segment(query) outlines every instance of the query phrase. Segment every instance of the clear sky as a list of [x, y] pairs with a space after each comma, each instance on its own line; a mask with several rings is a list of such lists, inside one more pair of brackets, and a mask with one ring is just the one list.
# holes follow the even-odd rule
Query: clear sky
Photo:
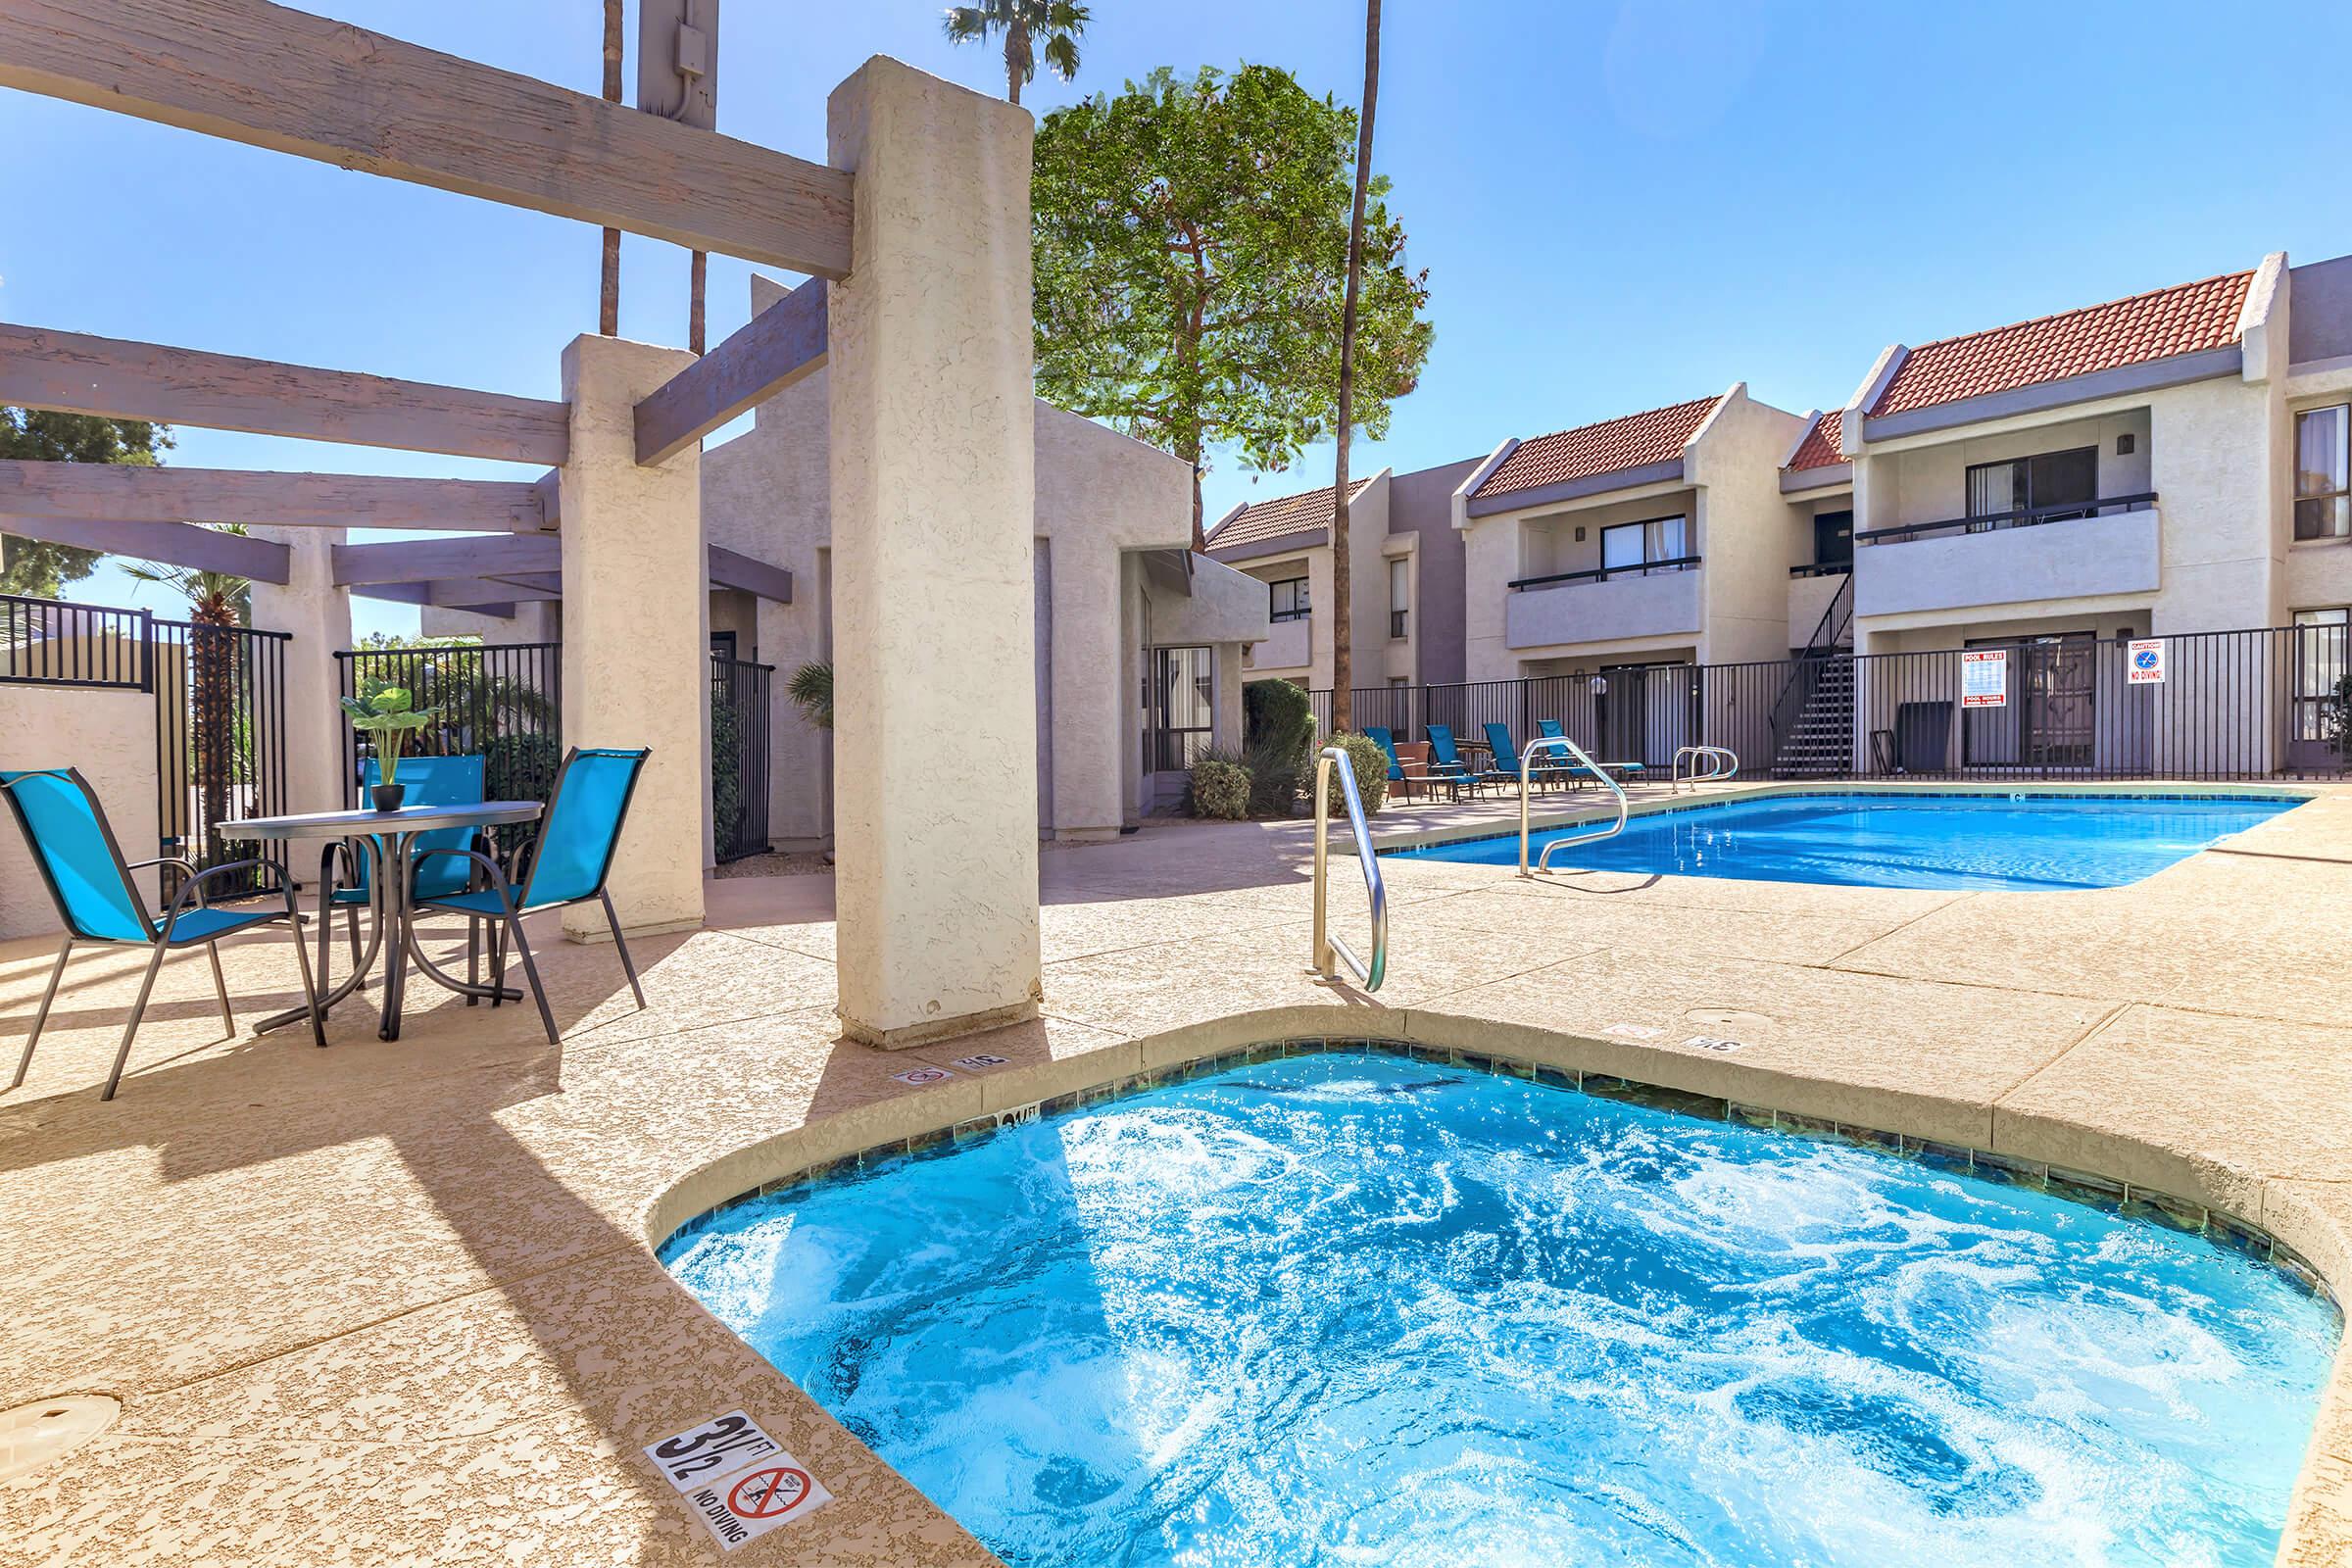
[[[2352, 251], [2352, 205], [2343, 198], [2343, 60], [2352, 54], [2352, 7], [2300, 1], [2248, 13], [2205, 3], [1757, 4], [1731, 0], [1627, 0], [1623, 3], [1389, 0], [1375, 158], [1432, 284], [1436, 346], [1420, 389], [1398, 407], [1391, 439], [1353, 464], [1412, 468], [1489, 450], [1495, 442], [1748, 383], [1757, 396], [1795, 411], [1844, 402], [1884, 343], [1925, 340], [2249, 266], [2274, 249], [2304, 262]], [[595, 324], [598, 236], [593, 228], [11, 92], [1, 92], [0, 318], [552, 398], [562, 344]], [[948, 46], [923, 0], [724, 0], [718, 122], [729, 134], [821, 160], [825, 94], [866, 56], [884, 52], [984, 90], [1002, 90], [995, 53]], [[1271, 63], [1349, 101], [1361, 90], [1361, 6], [1355, 0], [1097, 0], [1077, 82], [1039, 81], [1029, 103], [1041, 112], [1156, 67]], [[586, 0], [312, 0], [340, 19], [590, 92], [599, 83], [599, 6]], [[183, 429], [171, 461], [187, 465], [529, 477], [507, 466]], [[684, 343], [687, 260], [674, 247], [625, 242], [621, 330], [636, 339]], [[1222, 460], [1207, 480], [1208, 511], [1330, 480], [1328, 448], [1280, 475], [1254, 476]], [[713, 342], [748, 317], [747, 267], [714, 257], [710, 297]], [[362, 603], [359, 630], [414, 628], [414, 612]], [[132, 587], [105, 570], [75, 596], [122, 603]]]

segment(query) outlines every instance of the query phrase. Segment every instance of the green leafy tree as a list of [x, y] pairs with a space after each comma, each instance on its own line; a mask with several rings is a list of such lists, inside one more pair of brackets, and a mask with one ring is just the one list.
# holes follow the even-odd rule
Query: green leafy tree
[[[1310, 94], [1287, 72], [1248, 64], [1229, 74], [1205, 68], [1187, 80], [1166, 70], [1047, 116], [1037, 134], [1033, 185], [1035, 334], [1039, 395], [1171, 451], [1194, 465], [1194, 547], [1202, 546], [1200, 476], [1211, 447], [1231, 447], [1252, 470], [1277, 471], [1335, 431], [1357, 129], [1355, 110]], [[1352, 380], [1353, 426], [1375, 441], [1386, 435], [1394, 401], [1414, 389], [1431, 346], [1427, 275], [1404, 265], [1405, 231], [1387, 207], [1388, 180], [1373, 177], [1368, 184]]]
[[[15, 461], [67, 462], [154, 466], [173, 443], [168, 426], [147, 422], [0, 406], [0, 459]], [[66, 585], [88, 578], [102, 555], [98, 551], [8, 536], [0, 537], [0, 593], [55, 599]]]
[[944, 14], [944, 28], [951, 41], [987, 43], [994, 34], [1002, 36], [1008, 101], [1018, 106], [1023, 86], [1036, 79], [1038, 38], [1044, 39], [1043, 62], [1065, 82], [1073, 78], [1079, 67], [1078, 41], [1090, 18], [1089, 7], [1066, 0], [982, 0], [977, 4], [950, 6]]
[[830, 662], [816, 662], [804, 664], [795, 670], [787, 684], [787, 695], [813, 727], [830, 730], [834, 721], [833, 693], [833, 667]]

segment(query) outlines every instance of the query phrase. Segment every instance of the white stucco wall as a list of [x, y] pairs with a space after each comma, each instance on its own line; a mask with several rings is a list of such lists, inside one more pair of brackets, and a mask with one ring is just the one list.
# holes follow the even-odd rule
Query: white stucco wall
[[[159, 854], [156, 696], [142, 691], [15, 685], [0, 685], [0, 758], [10, 769], [75, 766], [91, 782], [126, 861], [146, 859]], [[12, 816], [0, 824], [0, 940], [60, 932], [56, 911]], [[152, 907], [157, 892], [155, 872], [133, 873]]]
[[1743, 384], [1735, 386], [1695, 435], [1686, 452], [1687, 474], [1701, 496], [1695, 549], [1704, 562], [1698, 574], [1702, 608], [1701, 662], [1721, 663], [1785, 658], [1788, 647], [1788, 559], [1796, 511], [1779, 491], [1780, 461], [1803, 430], [1801, 416], [1752, 399]]

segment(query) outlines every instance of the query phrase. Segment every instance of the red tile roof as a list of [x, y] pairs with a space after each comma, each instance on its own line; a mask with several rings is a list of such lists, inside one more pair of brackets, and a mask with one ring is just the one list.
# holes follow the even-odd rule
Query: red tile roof
[[1846, 462], [1840, 447], [1842, 409], [1835, 409], [1824, 414], [1807, 432], [1786, 468], [1792, 471], [1829, 466]]
[[1679, 456], [1686, 443], [1720, 400], [1720, 394], [1574, 428], [1522, 442], [1475, 492], [1482, 499], [1671, 460]]
[[[1336, 485], [1315, 490], [1254, 503], [1211, 531], [1204, 542], [1211, 553], [1227, 547], [1256, 543], [1314, 528], [1327, 532], [1332, 522]], [[1351, 507], [1373, 480], [1369, 477], [1355, 484], [1348, 493]]]
[[2254, 273], [2240, 271], [1923, 345], [1913, 349], [1868, 413], [1880, 416], [2135, 364], [2223, 347], [2236, 340], [2236, 323]]

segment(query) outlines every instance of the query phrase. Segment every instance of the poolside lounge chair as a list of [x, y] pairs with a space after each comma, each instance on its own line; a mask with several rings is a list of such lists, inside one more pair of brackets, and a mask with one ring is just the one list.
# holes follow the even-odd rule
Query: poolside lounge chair
[[[1494, 763], [1487, 776], [1490, 781], [1499, 784], [1506, 782], [1517, 788], [1521, 777], [1522, 754], [1503, 722], [1487, 722], [1483, 727], [1493, 754]], [[1538, 752], [1529, 776], [1530, 783], [1550, 783], [1556, 785], [1565, 781], [1563, 769], [1559, 765], [1560, 753]]]
[[511, 940], [523, 968], [551, 1045], [561, 1040], [518, 917], [534, 910], [596, 901], [602, 904], [626, 977], [640, 1010], [647, 1005], [607, 887], [613, 855], [648, 750], [573, 749], [564, 758], [537, 835], [516, 855], [516, 879], [511, 879], [494, 858], [472, 849], [439, 848], [413, 855], [405, 873], [419, 877], [434, 858], [455, 858], [485, 872], [489, 886], [475, 891], [413, 896], [411, 903], [419, 912], [457, 912], [490, 925], [493, 990], [502, 988], [507, 942]]
[[[408, 758], [397, 770], [408, 804], [441, 806], [478, 804], [485, 800], [485, 759], [480, 756]], [[369, 857], [353, 855], [347, 841], [328, 843], [321, 855], [320, 885], [328, 890], [328, 904], [343, 909], [354, 967], [361, 961], [359, 908], [371, 903]], [[416, 887], [420, 898], [465, 892], [474, 886], [476, 867], [469, 861], [444, 858], [417, 871]], [[440, 849], [489, 849], [487, 836], [472, 828], [454, 828], [417, 834], [413, 845], [418, 853]], [[319, 922], [318, 978], [325, 987], [331, 947], [331, 920]], [[379, 761], [372, 756], [363, 762], [363, 794], [381, 783]], [[470, 941], [475, 929], [469, 921], [469, 979], [475, 963]]]
[[[1594, 765], [1620, 777], [1624, 782], [1634, 782], [1646, 773], [1646, 764], [1639, 761], [1609, 761], [1595, 760]], [[1563, 753], [1559, 771], [1564, 780], [1581, 789], [1589, 776]], [[1539, 720], [1539, 730], [1544, 737], [1565, 738], [1564, 728], [1557, 719]]]
[[1475, 792], [1481, 778], [1461, 758], [1455, 738], [1449, 726], [1431, 722], [1424, 727], [1434, 756], [1429, 776], [1435, 782], [1447, 783], [1457, 788], [1467, 785]]
[[1400, 783], [1406, 778], [1392, 731], [1388, 728], [1376, 726], [1366, 726], [1363, 732], [1367, 737], [1379, 744], [1388, 758], [1389, 765], [1388, 779], [1392, 784]]
[[[284, 919], [291, 927], [316, 1044], [324, 1047], [323, 1021], [294, 901], [293, 882], [281, 862], [263, 856], [199, 870], [187, 858], [172, 857], [125, 863], [96, 794], [75, 768], [0, 771], [0, 796], [5, 796], [65, 927], [66, 936], [9, 1088], [21, 1087], [51, 1009], [70, 955], [78, 944], [152, 948], [153, 952], [100, 1099], [113, 1100], [166, 954], [203, 946], [209, 956], [223, 1024], [233, 1033], [235, 1026], [217, 945], [222, 937]], [[265, 865], [276, 874], [282, 906], [229, 910], [208, 907], [204, 890], [208, 881]], [[154, 916], [130, 874], [135, 869], [170, 864], [185, 874], [164, 917]]]

